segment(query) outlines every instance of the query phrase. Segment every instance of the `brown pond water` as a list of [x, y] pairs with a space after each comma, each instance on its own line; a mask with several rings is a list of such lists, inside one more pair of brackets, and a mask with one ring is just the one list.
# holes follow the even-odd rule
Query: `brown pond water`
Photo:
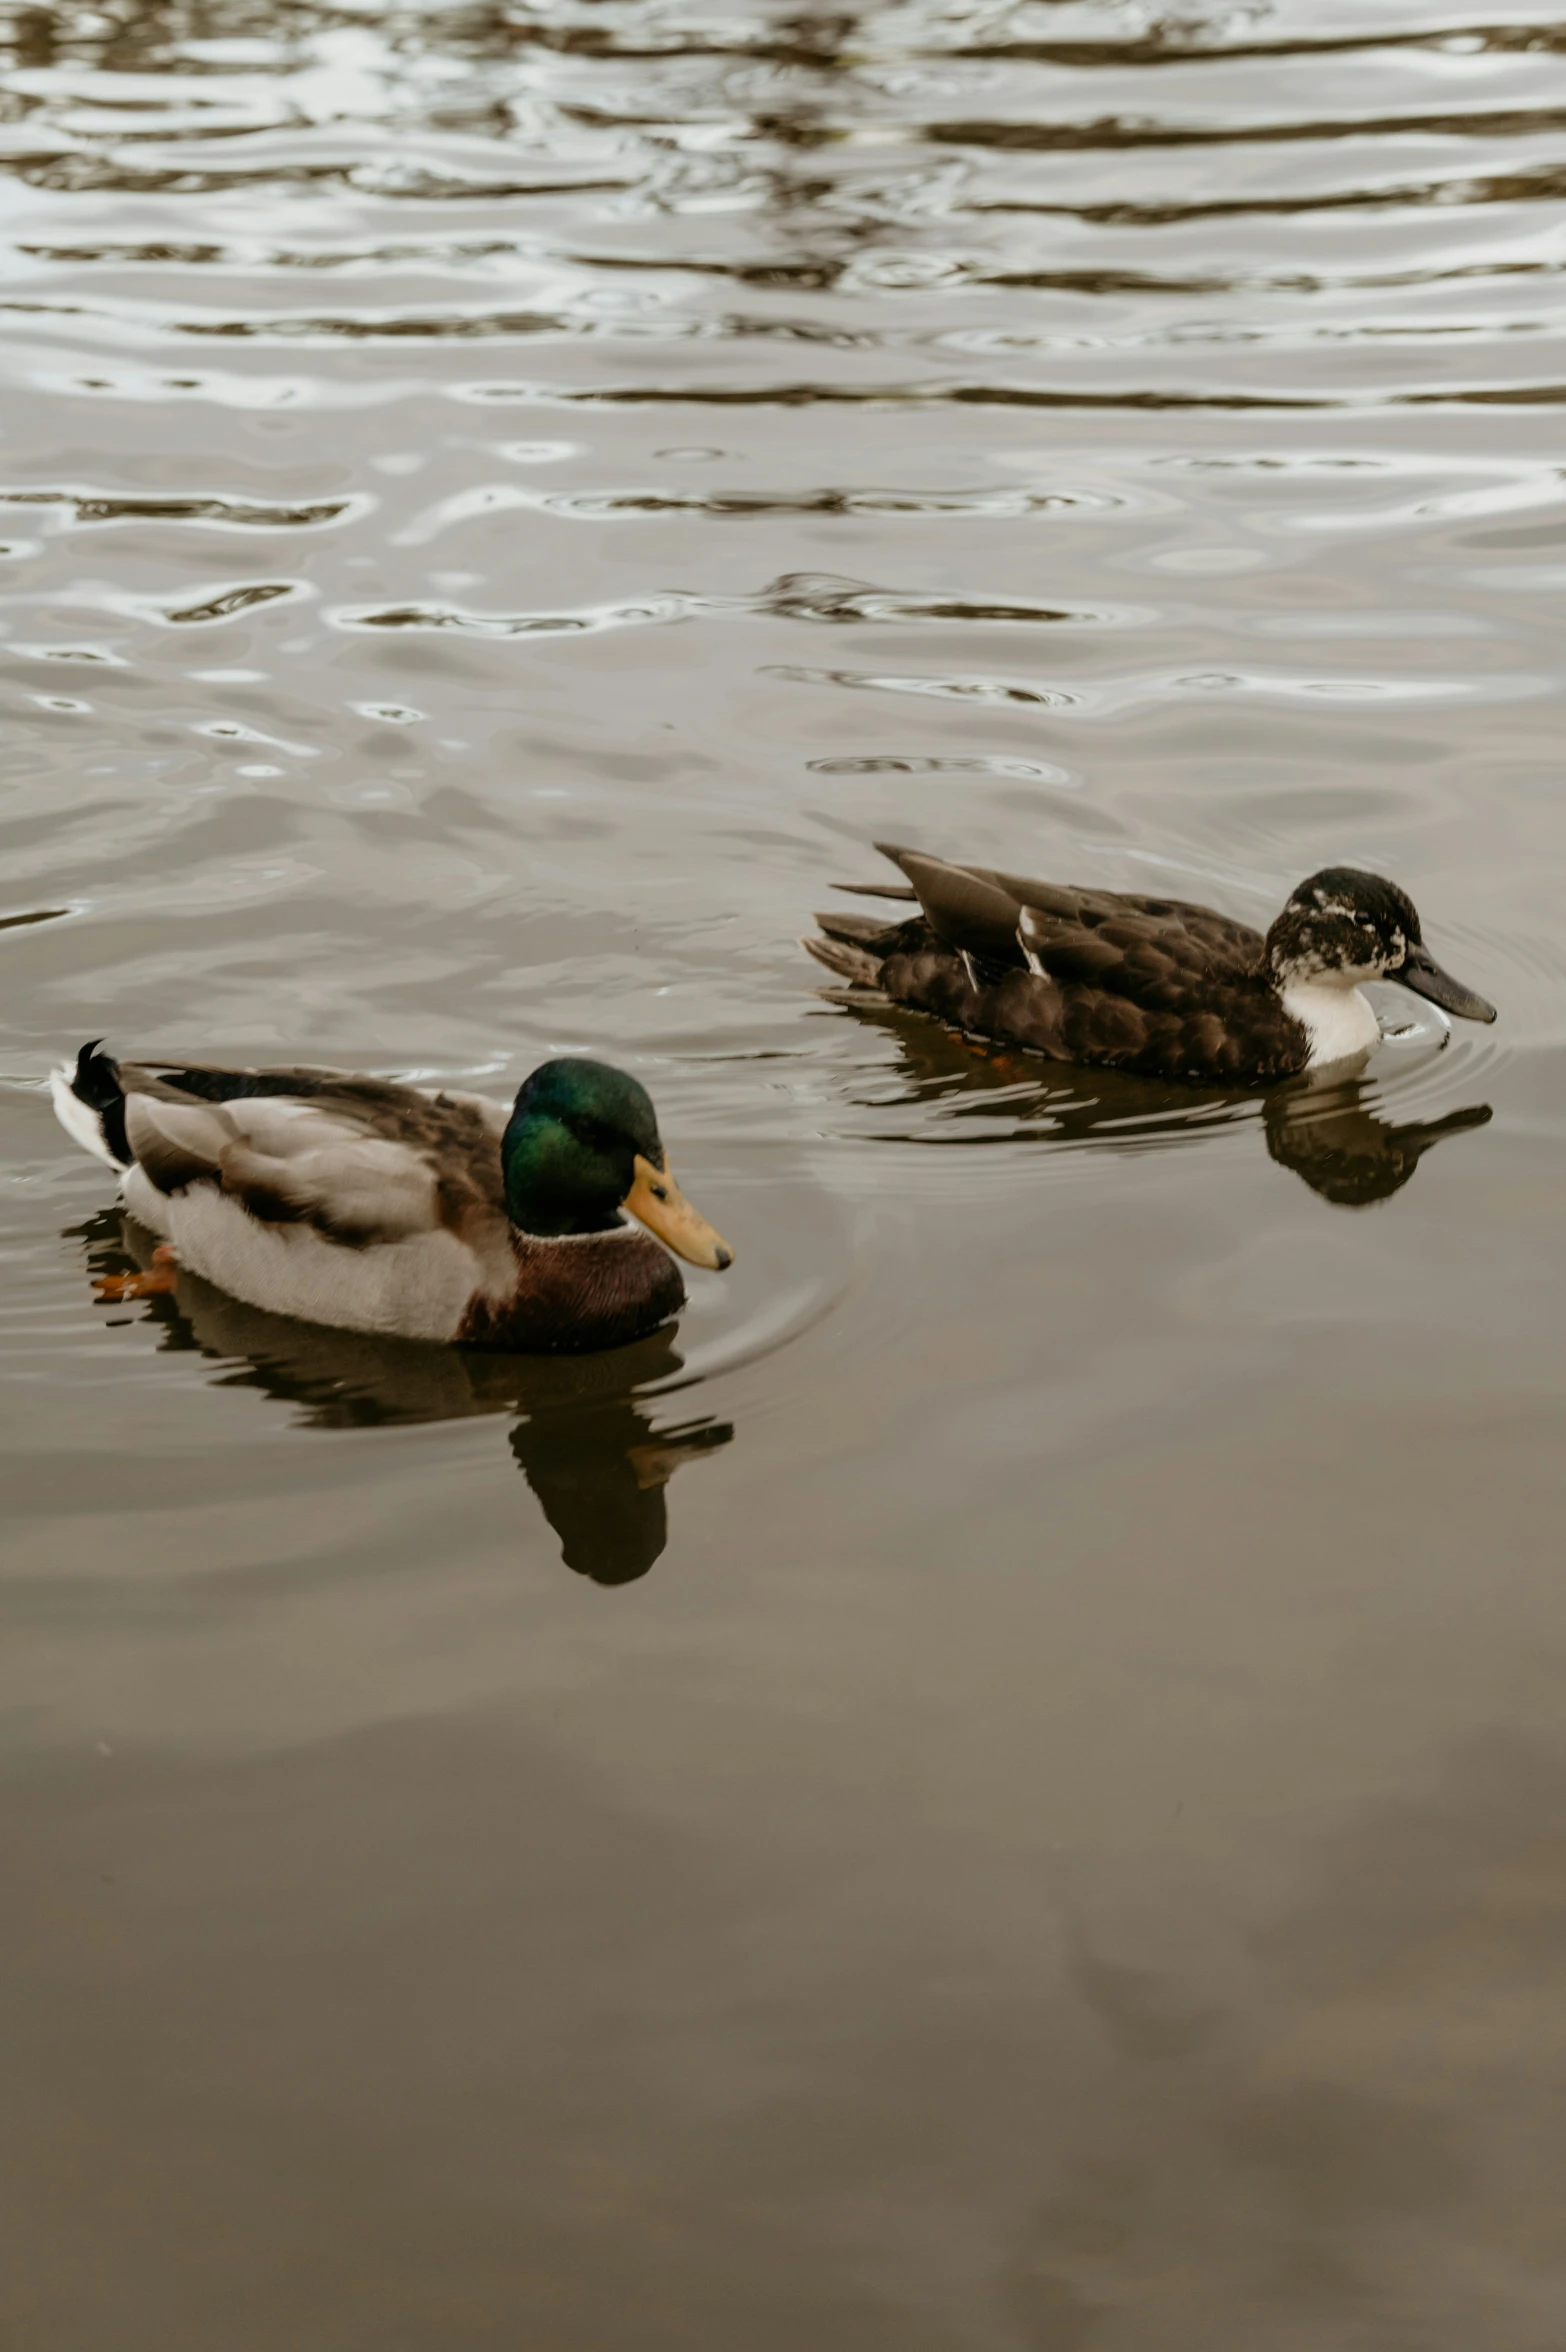
[[[7, 11], [0, 431], [5, 1489], [0, 2341], [12, 2352], [1443, 2352], [1558, 2352], [1566, 2327], [1566, 1718], [1562, 589], [1566, 589], [1566, 26], [1527, 0], [900, 6], [828, 16], [676, 0], [412, 8], [110, 1]], [[509, 1089], [549, 1051], [600, 1052], [644, 1076], [690, 1191], [740, 1251], [666, 1338], [575, 1368], [388, 1349], [271, 1320], [206, 1291], [105, 1311], [89, 1276], [124, 1259], [110, 1180], [54, 1127], [43, 1074], [97, 1034], [123, 1046], [342, 1063]], [[1078, 880], [1172, 888], [1260, 919], [1328, 859], [1388, 869], [1415, 893], [1437, 952], [1502, 1008], [1483, 1032], [1383, 992], [1392, 1034], [1361, 1086], [1263, 1101], [1097, 1083], [823, 1004], [794, 936], [881, 835]]]

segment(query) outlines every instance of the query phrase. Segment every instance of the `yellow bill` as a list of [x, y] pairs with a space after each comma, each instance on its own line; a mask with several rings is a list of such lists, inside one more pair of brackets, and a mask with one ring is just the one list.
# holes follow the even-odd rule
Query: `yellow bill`
[[687, 1200], [667, 1169], [660, 1170], [639, 1153], [634, 1160], [635, 1180], [621, 1206], [676, 1254], [695, 1265], [716, 1270], [724, 1270], [734, 1262], [732, 1250]]

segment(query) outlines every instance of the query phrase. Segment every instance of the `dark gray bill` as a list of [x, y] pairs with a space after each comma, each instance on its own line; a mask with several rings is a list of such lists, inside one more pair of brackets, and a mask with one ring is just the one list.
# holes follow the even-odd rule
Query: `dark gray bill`
[[1402, 967], [1386, 975], [1455, 1016], [1491, 1024], [1497, 1017], [1496, 1007], [1444, 971], [1421, 944], [1409, 949]]

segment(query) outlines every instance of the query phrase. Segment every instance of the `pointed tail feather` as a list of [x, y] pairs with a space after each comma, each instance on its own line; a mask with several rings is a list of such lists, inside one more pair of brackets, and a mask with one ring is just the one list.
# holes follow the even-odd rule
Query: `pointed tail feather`
[[828, 938], [852, 946], [861, 947], [883, 958], [890, 953], [898, 942], [901, 926], [843, 910], [816, 912], [813, 918]]
[[799, 942], [813, 958], [856, 988], [877, 988], [880, 979], [881, 959], [860, 946], [844, 940], [819, 936], [804, 936]]

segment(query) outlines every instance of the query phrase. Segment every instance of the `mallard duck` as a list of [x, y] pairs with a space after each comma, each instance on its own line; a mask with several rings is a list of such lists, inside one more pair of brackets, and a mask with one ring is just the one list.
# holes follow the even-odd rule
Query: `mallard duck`
[[120, 1064], [91, 1043], [51, 1077], [56, 1113], [72, 1138], [120, 1172], [127, 1211], [164, 1240], [146, 1273], [104, 1278], [101, 1296], [143, 1296], [172, 1288], [181, 1265], [247, 1303], [318, 1324], [416, 1339], [540, 1352], [612, 1348], [654, 1330], [682, 1307], [685, 1291], [668, 1249], [701, 1267], [726, 1269], [733, 1254], [674, 1184], [648, 1093], [633, 1077], [591, 1059], [547, 1061], [524, 1082], [513, 1104], [318, 1068], [238, 1069], [165, 1061]]
[[1054, 1061], [1115, 1067], [1151, 1076], [1212, 1084], [1265, 1082], [1360, 1059], [1380, 1040], [1380, 1023], [1360, 984], [1395, 980], [1459, 1017], [1492, 1023], [1496, 1008], [1440, 968], [1423, 944], [1418, 914], [1405, 892], [1380, 876], [1349, 867], [1327, 867], [1301, 883], [1266, 934], [1200, 905], [1171, 898], [1056, 885], [986, 868], [959, 865], [896, 845], [877, 846], [907, 877], [906, 885], [842, 885], [861, 894], [917, 902], [919, 914], [893, 923], [836, 912], [816, 916], [823, 934], [801, 944], [855, 991], [934, 1014], [954, 1029], [1031, 1049]]

